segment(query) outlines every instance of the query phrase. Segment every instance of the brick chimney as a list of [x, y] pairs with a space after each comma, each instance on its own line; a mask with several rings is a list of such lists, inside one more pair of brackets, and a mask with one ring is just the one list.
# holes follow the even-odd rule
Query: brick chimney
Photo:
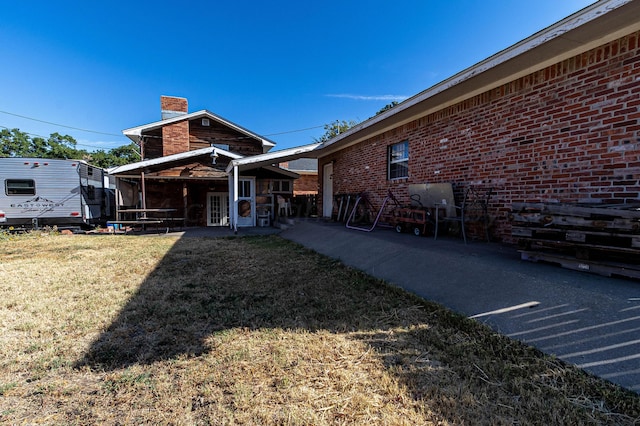
[[[181, 120], [162, 127], [163, 149], [163, 156], [181, 153], [189, 150], [189, 124], [188, 120]], [[186, 98], [173, 97], [167, 96], [161, 96], [161, 108], [162, 120], [164, 120], [188, 114], [188, 103]]]

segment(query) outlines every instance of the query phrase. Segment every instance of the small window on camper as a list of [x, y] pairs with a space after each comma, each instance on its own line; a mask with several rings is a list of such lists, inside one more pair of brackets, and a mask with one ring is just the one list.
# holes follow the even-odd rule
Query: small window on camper
[[391, 179], [408, 178], [408, 173], [409, 151], [408, 140], [400, 143], [392, 145], [388, 147], [388, 179], [393, 180]]
[[35, 181], [31, 179], [6, 179], [5, 182], [5, 191], [6, 195], [35, 195]]

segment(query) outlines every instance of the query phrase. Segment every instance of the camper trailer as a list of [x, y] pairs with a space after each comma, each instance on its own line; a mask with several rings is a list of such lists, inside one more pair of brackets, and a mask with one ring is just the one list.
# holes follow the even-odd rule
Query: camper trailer
[[38, 228], [44, 226], [56, 226], [60, 228], [86, 228], [105, 223], [115, 215], [113, 179], [103, 169], [92, 166], [81, 160], [27, 158], [0, 158], [0, 184], [2, 188], [0, 195], [0, 227], [18, 229]]

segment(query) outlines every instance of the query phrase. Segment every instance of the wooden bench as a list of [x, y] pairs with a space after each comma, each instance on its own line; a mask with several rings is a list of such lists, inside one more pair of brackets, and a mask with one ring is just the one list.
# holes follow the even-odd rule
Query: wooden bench
[[185, 219], [184, 217], [165, 217], [167, 218], [157, 219], [160, 220], [167, 226], [167, 230], [172, 229], [176, 226], [180, 228], [181, 229], [184, 227]]
[[[157, 231], [159, 232], [159, 227], [163, 222], [162, 220], [148, 219], [142, 219], [140, 220], [119, 220], [107, 221], [107, 226], [118, 225], [122, 225], [141, 226], [144, 230], [146, 227], [146, 225], [155, 225]], [[125, 227], [124, 231], [125, 235], [127, 233], [127, 229]], [[114, 234], [115, 232], [115, 226], [114, 228]]]
[[158, 232], [161, 227], [166, 229], [167, 233], [175, 227], [178, 226], [181, 230], [184, 226], [185, 218], [181, 217], [173, 217], [159, 218], [151, 217], [143, 220], [142, 218], [135, 220], [116, 220], [108, 221], [106, 225], [121, 225], [142, 226], [143, 230], [147, 225], [154, 225]]

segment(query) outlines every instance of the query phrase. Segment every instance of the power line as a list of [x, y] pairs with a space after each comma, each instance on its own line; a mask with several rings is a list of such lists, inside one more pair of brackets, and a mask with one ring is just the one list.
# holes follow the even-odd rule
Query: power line
[[[20, 132], [30, 136], [38, 137], [46, 140], [50, 137], [46, 136], [45, 136], [28, 132], [24, 132], [20, 131]], [[97, 149], [105, 149], [105, 148], [98, 147], [94, 145], [89, 145], [76, 142], [75, 146], [79, 146]], [[8, 127], [1, 125], [0, 124], [0, 128], [2, 128], [11, 131], [12, 129]], [[110, 149], [111, 148], [106, 148], [106, 149]]]
[[[1, 113], [25, 119], [61, 127], [91, 133], [111, 136], [122, 137], [122, 134], [116, 134], [105, 132], [97, 131], [70, 126], [35, 118], [0, 110]], [[301, 132], [325, 127], [325, 125], [319, 125], [306, 128], [286, 131], [268, 134], [262, 136], [268, 137]], [[218, 140], [238, 140], [252, 137], [245, 136], [244, 137], [228, 138], [221, 138]], [[27, 134], [45, 138], [44, 136], [24, 132]], [[159, 138], [161, 137], [149, 135], [145, 137]], [[94, 146], [78, 144], [84, 146], [92, 147]], [[8, 127], [0, 126], [8, 129]]]
[[97, 131], [86, 129], [70, 126], [52, 122], [34, 118], [21, 115], [5, 111], [0, 111], [0, 113], [22, 118], [43, 123], [52, 125], [71, 129], [75, 130], [104, 135], [121, 137], [122, 135], [115, 134], [111, 133]]
[[300, 132], [311, 130], [319, 128], [323, 128], [326, 126], [324, 125], [318, 125], [320, 126], [315, 126], [307, 128], [295, 130], [287, 131], [276, 133], [268, 134], [263, 136], [273, 136], [285, 134]]

